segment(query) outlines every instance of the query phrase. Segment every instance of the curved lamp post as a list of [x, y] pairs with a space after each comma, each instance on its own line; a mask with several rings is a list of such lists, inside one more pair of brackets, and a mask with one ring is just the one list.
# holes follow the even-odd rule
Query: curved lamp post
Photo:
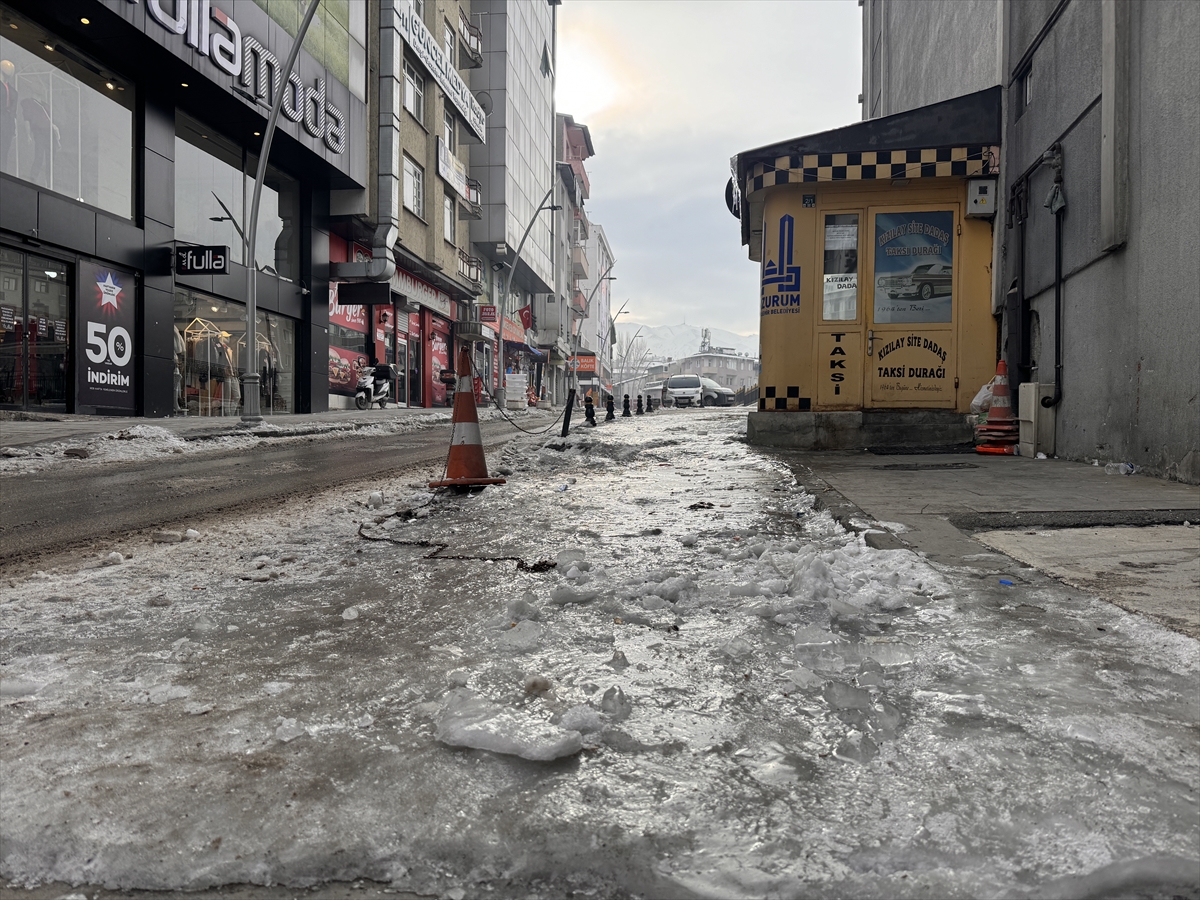
[[262, 424], [256, 356], [256, 285], [257, 277], [256, 248], [257, 228], [262, 188], [265, 178], [270, 150], [288, 83], [304, 39], [320, 0], [311, 0], [306, 11], [280, 76], [279, 87], [273, 100], [259, 155], [245, 242], [247, 246], [247, 326], [246, 330], [247, 358], [246, 374], [243, 378], [243, 411], [241, 422], [246, 425]]
[[[572, 373], [572, 385], [569, 389], [561, 433], [562, 438], [568, 437], [572, 412], [578, 390], [578, 357], [580, 341], [579, 329], [576, 329], [573, 342], [573, 352], [570, 360]], [[590, 304], [601, 284], [607, 281], [617, 280], [613, 277], [609, 277], [609, 273], [615, 265], [614, 259], [597, 280], [585, 302], [582, 312], [582, 318], [586, 320]]]
[[503, 326], [505, 320], [506, 310], [512, 279], [524, 245], [540, 213], [547, 210], [560, 210], [562, 205], [547, 205], [554, 190], [553, 183], [531, 218], [517, 247], [512, 261], [506, 274], [503, 293], [500, 299], [500, 307], [499, 322], [500, 328], [498, 358], [498, 382], [495, 398], [499, 409], [506, 410], [505, 363], [505, 356]]

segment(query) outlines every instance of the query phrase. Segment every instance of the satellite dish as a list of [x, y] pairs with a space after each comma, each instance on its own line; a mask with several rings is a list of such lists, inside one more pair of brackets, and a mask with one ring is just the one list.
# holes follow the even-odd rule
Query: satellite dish
[[493, 109], [493, 102], [490, 94], [486, 91], [480, 91], [475, 96], [481, 107], [485, 116], [490, 115]]

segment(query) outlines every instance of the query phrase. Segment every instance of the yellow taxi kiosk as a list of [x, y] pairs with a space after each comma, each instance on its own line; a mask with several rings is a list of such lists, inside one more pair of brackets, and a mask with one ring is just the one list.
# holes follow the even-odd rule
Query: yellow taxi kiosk
[[994, 88], [927, 107], [741, 153], [732, 159], [733, 176], [726, 190], [727, 205], [741, 221], [742, 241], [760, 267], [761, 364], [758, 409], [749, 416], [748, 438], [752, 443], [808, 449], [850, 449], [875, 445], [918, 446], [966, 442], [972, 437], [965, 417], [976, 391], [996, 374], [997, 326], [992, 311], [992, 265], [1000, 128], [1000, 88]]

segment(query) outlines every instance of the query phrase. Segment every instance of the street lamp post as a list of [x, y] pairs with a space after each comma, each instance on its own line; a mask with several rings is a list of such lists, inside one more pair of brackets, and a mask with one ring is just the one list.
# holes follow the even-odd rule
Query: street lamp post
[[279, 79], [260, 150], [245, 241], [247, 248], [247, 282], [246, 373], [243, 378], [243, 413], [240, 419], [245, 426], [262, 424], [256, 354], [256, 284], [257, 280], [256, 247], [257, 227], [262, 188], [264, 183], [270, 151], [288, 82], [306, 34], [320, 1], [311, 0], [306, 11]]
[[503, 293], [500, 299], [500, 308], [499, 321], [500, 329], [498, 355], [498, 383], [495, 396], [499, 409], [506, 410], [505, 365], [505, 356], [503, 326], [505, 319], [507, 303], [512, 280], [523, 247], [540, 213], [547, 210], [560, 210], [562, 205], [546, 205], [554, 190], [553, 184], [533, 214], [517, 247], [511, 264], [506, 274]]

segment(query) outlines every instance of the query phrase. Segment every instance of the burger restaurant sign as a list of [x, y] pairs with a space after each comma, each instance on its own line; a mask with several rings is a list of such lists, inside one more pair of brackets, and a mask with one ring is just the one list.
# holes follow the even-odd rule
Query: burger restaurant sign
[[[255, 37], [243, 34], [235, 20], [215, 5], [213, 0], [145, 0], [149, 18], [168, 31], [180, 36], [186, 44], [227, 74], [239, 80], [241, 87], [234, 89], [243, 96], [252, 98], [255, 103], [270, 106], [279, 91], [283, 90], [282, 115], [292, 122], [299, 123], [310, 136], [321, 140], [330, 151], [340, 154], [346, 149], [346, 114], [327, 100], [325, 79], [317, 78], [312, 86], [305, 85], [295, 71], [283, 82], [281, 61]], [[140, 0], [126, 0], [132, 5]]]

